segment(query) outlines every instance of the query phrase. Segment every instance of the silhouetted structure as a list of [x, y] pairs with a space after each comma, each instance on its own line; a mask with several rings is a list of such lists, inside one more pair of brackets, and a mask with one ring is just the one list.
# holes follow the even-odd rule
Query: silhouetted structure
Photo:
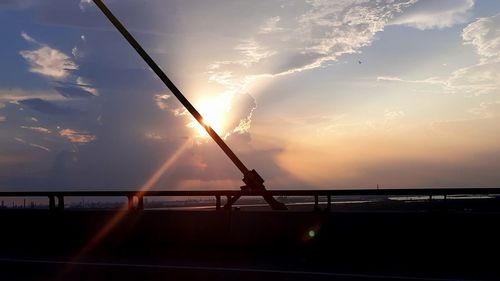
[[[205, 123], [202, 116], [154, 61], [121, 23], [112, 13], [101, 0], [94, 0], [94, 2], [111, 22], [118, 30], [161, 80], [192, 115], [205, 129], [207, 132], [223, 151], [243, 174], [243, 181], [245, 185], [241, 187], [242, 190], [257, 191], [265, 190], [264, 179], [254, 170], [249, 170], [227, 145], [221, 137], [213, 130], [209, 124]], [[275, 199], [272, 196], [265, 194], [264, 198], [271, 207], [276, 210], [287, 210], [286, 206]], [[229, 199], [225, 207], [226, 208], [230, 208], [239, 198], [239, 196], [234, 196]]]

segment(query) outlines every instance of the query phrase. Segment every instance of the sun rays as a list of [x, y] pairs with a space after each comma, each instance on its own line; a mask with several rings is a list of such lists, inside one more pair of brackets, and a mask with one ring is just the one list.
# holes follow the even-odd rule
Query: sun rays
[[[125, 204], [121, 209], [114, 214], [111, 218], [82, 248], [74, 257], [75, 261], [84, 256], [94, 249], [123, 219], [129, 212]], [[172, 167], [183, 153], [189, 146], [191, 142], [188, 138], [182, 145], [178, 147], [176, 151], [168, 158], [164, 162], [145, 182], [140, 188], [139, 191], [134, 195], [137, 197], [142, 197], [144, 193], [154, 187], [158, 182]]]

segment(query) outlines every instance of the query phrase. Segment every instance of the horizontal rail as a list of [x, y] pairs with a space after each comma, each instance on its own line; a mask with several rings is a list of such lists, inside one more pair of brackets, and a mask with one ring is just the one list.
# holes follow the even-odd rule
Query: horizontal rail
[[143, 196], [239, 196], [260, 196], [264, 195], [281, 196], [325, 196], [329, 195], [333, 196], [392, 195], [453, 195], [476, 194], [500, 194], [500, 188], [418, 188], [416, 189], [351, 189], [319, 190], [315, 189], [307, 190], [266, 190], [260, 191], [232, 190], [181, 190], [143, 191], [47, 191], [0, 191], [0, 197], [37, 197], [56, 196], [75, 197], [79, 196], [92, 197], [136, 196], [140, 193]]
[[49, 197], [49, 209], [64, 209], [64, 197], [128, 197], [128, 209], [134, 209], [134, 198], [137, 198], [137, 209], [144, 209], [143, 197], [150, 197], [158, 196], [171, 197], [212, 196], [216, 197], [216, 209], [221, 209], [221, 197], [227, 197], [227, 202], [224, 208], [230, 209], [236, 200], [230, 200], [244, 196], [262, 196], [266, 195], [275, 196], [310, 196], [314, 197], [315, 209], [319, 209], [318, 202], [318, 196], [327, 196], [327, 209], [331, 208], [331, 197], [342, 196], [429, 196], [430, 200], [434, 196], [465, 195], [500, 195], [500, 188], [414, 188], [410, 189], [346, 189], [324, 190], [313, 189], [307, 190], [174, 190], [152, 191], [4, 191], [0, 192], [0, 197]]

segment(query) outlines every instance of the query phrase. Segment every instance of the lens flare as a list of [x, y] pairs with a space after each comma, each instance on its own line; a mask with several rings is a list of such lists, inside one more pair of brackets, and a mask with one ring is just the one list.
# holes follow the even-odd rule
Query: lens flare
[[[97, 246], [124, 218], [130, 212], [125, 204], [121, 209], [116, 212], [110, 219], [82, 248], [74, 257], [74, 260], [78, 260], [84, 256]], [[150, 190], [159, 180], [175, 163], [180, 156], [189, 146], [190, 143], [187, 139], [170, 157], [166, 159], [164, 163], [148, 178], [135, 195], [137, 197], [142, 197], [146, 191]]]

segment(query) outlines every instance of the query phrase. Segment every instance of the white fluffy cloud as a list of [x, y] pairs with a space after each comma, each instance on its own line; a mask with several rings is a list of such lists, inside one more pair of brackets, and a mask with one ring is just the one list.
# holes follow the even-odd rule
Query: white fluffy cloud
[[156, 94], [154, 97], [154, 99], [158, 107], [163, 110], [168, 108], [169, 107], [168, 102], [171, 96], [167, 94]]
[[[46, 45], [41, 45], [41, 47], [35, 50], [25, 50], [20, 52], [20, 54], [30, 65], [30, 72], [36, 73], [56, 79], [62, 79], [68, 76], [70, 71], [78, 69], [78, 65], [72, 61], [70, 57], [62, 52]], [[25, 33], [22, 33], [22, 37], [29, 42], [37, 43], [37, 41]]]
[[[70, 75], [72, 71], [77, 70], [79, 66], [66, 54], [45, 44], [41, 43], [23, 31], [20, 36], [28, 42], [33, 44], [38, 47], [38, 49], [21, 51], [20, 54], [30, 65], [30, 71], [56, 80], [59, 82], [68, 82], [74, 86], [70, 87], [58, 87], [58, 91], [66, 98], [74, 97], [93, 96], [99, 96], [97, 89], [91, 86], [91, 83], [81, 76]], [[74, 57], [77, 57], [74, 52], [76, 47], [72, 50]]]
[[463, 30], [462, 35], [465, 44], [469, 44], [473, 46], [480, 57], [480, 62], [474, 65], [455, 70], [447, 81], [447, 86], [455, 91], [460, 91], [472, 95], [491, 94], [500, 92], [500, 13], [494, 16], [478, 19], [470, 24]]
[[489, 58], [500, 59], [500, 14], [491, 17], [481, 18], [470, 24], [463, 30], [462, 37], [465, 43], [474, 46], [478, 54], [483, 57]]
[[441, 0], [437, 1], [431, 0], [419, 0], [414, 6], [410, 7], [403, 13], [392, 20], [390, 24], [398, 24], [411, 26], [422, 30], [436, 28], [441, 28], [450, 27], [457, 24], [466, 22], [470, 16], [470, 11], [474, 5], [475, 0]]

